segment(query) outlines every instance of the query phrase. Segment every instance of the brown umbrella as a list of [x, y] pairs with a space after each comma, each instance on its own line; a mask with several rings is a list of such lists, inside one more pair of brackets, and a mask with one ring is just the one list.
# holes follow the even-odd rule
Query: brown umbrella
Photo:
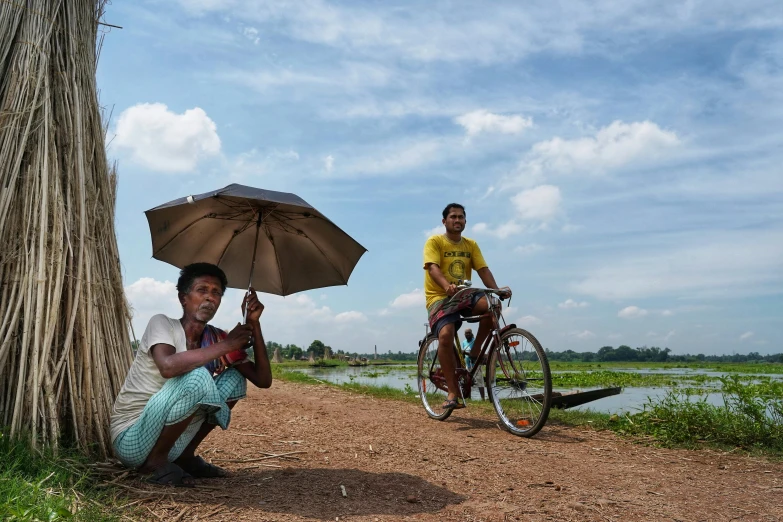
[[242, 288], [252, 286], [259, 291], [283, 296], [305, 290], [347, 284], [350, 274], [366, 249], [305, 201], [293, 194], [260, 189], [236, 184], [218, 190], [178, 199], [146, 211], [153, 245], [153, 257], [179, 267], [196, 262], [208, 262], [219, 266], [226, 273], [229, 287]]

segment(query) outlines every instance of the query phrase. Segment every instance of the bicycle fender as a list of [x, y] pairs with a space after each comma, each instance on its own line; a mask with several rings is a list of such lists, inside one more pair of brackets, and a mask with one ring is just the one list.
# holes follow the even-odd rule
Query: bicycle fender
[[509, 330], [517, 327], [516, 324], [510, 323], [512, 324], [508, 324], [500, 330], [499, 335], [503, 335], [505, 332]]

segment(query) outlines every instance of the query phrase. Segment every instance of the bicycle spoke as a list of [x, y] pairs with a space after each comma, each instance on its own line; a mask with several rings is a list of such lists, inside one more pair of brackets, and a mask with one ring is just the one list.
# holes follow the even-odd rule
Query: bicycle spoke
[[443, 410], [442, 405], [447, 398], [445, 379], [440, 368], [438, 357], [438, 339], [429, 337], [420, 349], [418, 364], [418, 388], [420, 399], [428, 415], [435, 419], [444, 420], [451, 414], [451, 410]]
[[527, 338], [530, 334], [517, 328], [504, 334], [502, 341], [503, 345], [494, 355], [489, 369], [491, 381], [491, 397], [497, 413], [508, 430], [518, 435], [529, 436], [540, 430], [548, 417], [551, 383], [547, 362], [543, 351]]

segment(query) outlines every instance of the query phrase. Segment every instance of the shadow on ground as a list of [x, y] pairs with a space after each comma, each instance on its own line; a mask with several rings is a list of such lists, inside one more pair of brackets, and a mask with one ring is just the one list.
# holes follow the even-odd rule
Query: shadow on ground
[[[500, 428], [500, 423], [497, 418], [491, 419], [476, 417], [464, 417], [452, 416], [445, 422], [452, 422], [458, 424], [457, 431], [481, 430], [500, 430], [513, 440], [524, 440], [524, 438], [516, 436], [507, 431]], [[577, 443], [584, 442], [586, 439], [575, 434], [572, 430], [564, 429], [567, 426], [555, 423], [546, 425], [537, 434], [532, 437], [536, 440], [557, 443]]]
[[[178, 497], [178, 501], [184, 503], [203, 503], [206, 496], [218, 503], [223, 503], [228, 507], [256, 508], [269, 513], [284, 513], [325, 520], [333, 520], [337, 517], [352, 515], [395, 515], [400, 516], [438, 512], [448, 505], [462, 502], [466, 498], [442, 487], [434, 485], [416, 476], [402, 473], [372, 473], [354, 469], [298, 468], [235, 471], [226, 479], [200, 480], [198, 484], [210, 488], [207, 492], [199, 488]], [[342, 496], [341, 485], [345, 487], [347, 497]]]

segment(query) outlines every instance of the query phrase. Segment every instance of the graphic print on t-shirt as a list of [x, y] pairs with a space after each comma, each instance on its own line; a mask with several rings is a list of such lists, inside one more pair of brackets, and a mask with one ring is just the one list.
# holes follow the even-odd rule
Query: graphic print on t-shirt
[[[448, 273], [455, 281], [465, 279], [466, 269], [466, 265], [464, 261], [460, 259], [454, 259], [446, 263], [448, 267]], [[449, 258], [454, 257], [471, 259], [471, 253], [462, 251], [448, 251], [444, 253], [444, 257]]]
[[465, 263], [460, 260], [455, 260], [450, 263], [448, 270], [450, 276], [456, 280], [460, 280], [464, 279], [465, 271]]

